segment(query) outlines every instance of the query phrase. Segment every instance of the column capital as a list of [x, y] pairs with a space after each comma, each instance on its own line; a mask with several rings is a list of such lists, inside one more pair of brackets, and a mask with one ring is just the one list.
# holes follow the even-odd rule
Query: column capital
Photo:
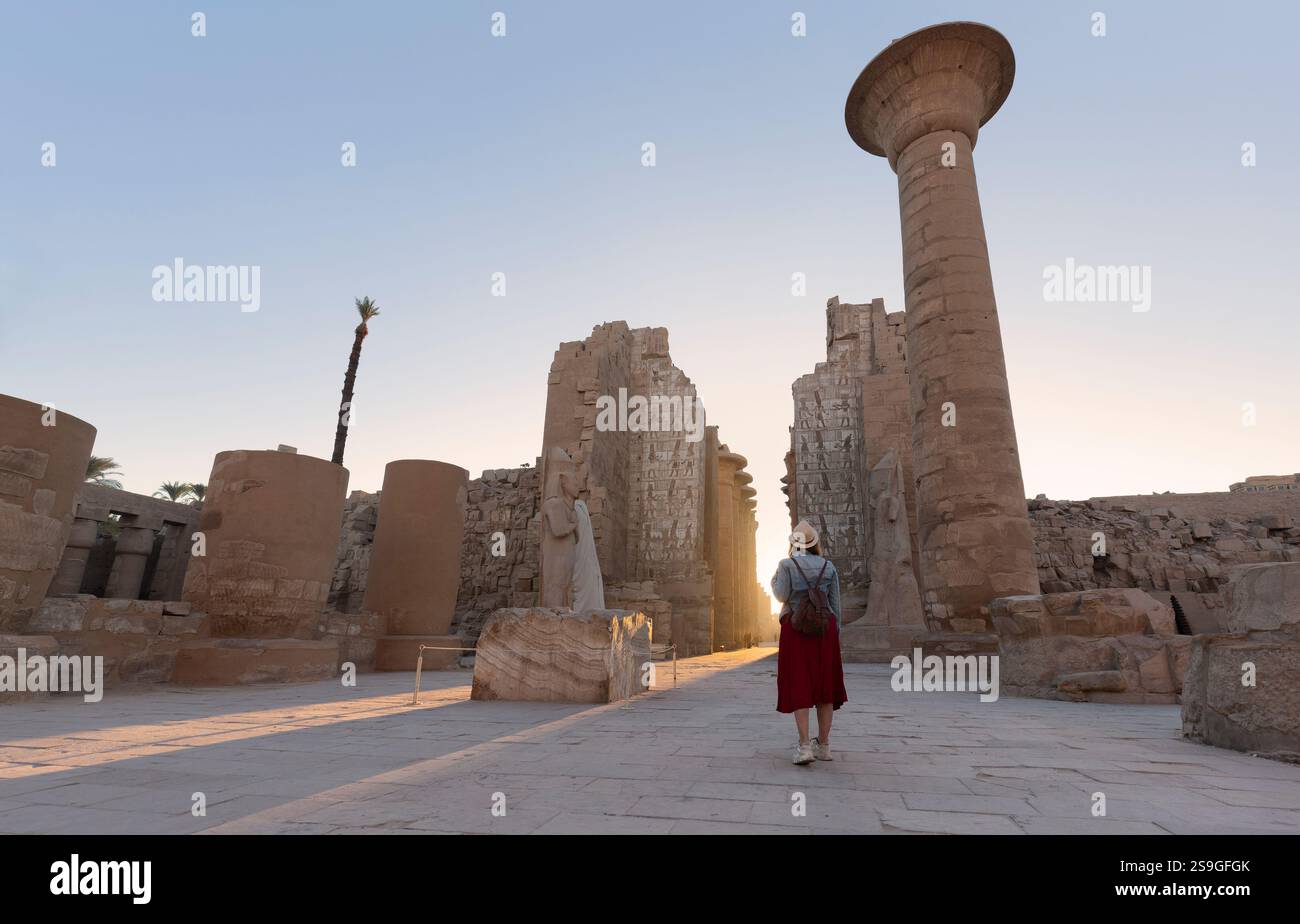
[[899, 154], [918, 139], [936, 131], [959, 131], [967, 135], [973, 149], [980, 127], [996, 113], [1010, 92], [1015, 70], [1014, 54], [1006, 38], [991, 27], [975, 22], [951, 22], [926, 27], [894, 41], [867, 64], [850, 90], [845, 109], [846, 126], [853, 141], [866, 152], [886, 158], [895, 170]]

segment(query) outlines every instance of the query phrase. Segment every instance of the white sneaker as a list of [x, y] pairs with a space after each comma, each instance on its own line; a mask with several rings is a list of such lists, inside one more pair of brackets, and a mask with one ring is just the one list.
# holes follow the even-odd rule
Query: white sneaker
[[825, 761], [832, 761], [833, 758], [828, 744], [822, 744], [817, 737], [811, 738], [811, 747], [816, 760]]
[[810, 764], [815, 760], [815, 756], [811, 744], [800, 743], [796, 745], [793, 758], [793, 763], [797, 765], [805, 765]]

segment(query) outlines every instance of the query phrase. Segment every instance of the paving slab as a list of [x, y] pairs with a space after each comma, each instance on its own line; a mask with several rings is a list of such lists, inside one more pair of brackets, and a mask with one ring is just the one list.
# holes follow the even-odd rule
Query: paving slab
[[[98, 705], [56, 696], [0, 709], [0, 833], [552, 833], [665, 834], [698, 833], [805, 834], [1300, 833], [1300, 767], [1183, 740], [1178, 706], [1105, 705], [1012, 698], [982, 704], [976, 694], [893, 692], [886, 665], [845, 665], [849, 702], [835, 714], [831, 743], [836, 760], [798, 768], [790, 763], [794, 722], [775, 712], [774, 651], [762, 648], [681, 660], [675, 687], [662, 670], [660, 688], [621, 703], [598, 705], [472, 702], [467, 671], [425, 671], [419, 703], [411, 704], [412, 673], [361, 674], [355, 688], [334, 681], [235, 688], [145, 688], [110, 692]], [[206, 797], [206, 816], [191, 815], [195, 792]], [[1094, 793], [1106, 795], [1106, 815], [1093, 816]]]

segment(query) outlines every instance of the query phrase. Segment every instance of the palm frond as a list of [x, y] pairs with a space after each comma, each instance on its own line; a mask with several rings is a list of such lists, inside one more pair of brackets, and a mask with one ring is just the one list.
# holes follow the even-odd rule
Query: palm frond
[[355, 299], [355, 306], [361, 319], [363, 324], [367, 322], [380, 314], [379, 306], [368, 296], [361, 298]]
[[93, 482], [121, 490], [121, 481], [108, 476], [121, 474], [116, 462], [112, 457], [102, 457], [91, 455], [86, 466], [85, 482]]

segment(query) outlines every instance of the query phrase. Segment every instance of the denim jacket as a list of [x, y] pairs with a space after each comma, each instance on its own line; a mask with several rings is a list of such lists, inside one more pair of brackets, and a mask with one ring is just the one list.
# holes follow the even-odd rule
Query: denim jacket
[[[826, 591], [828, 603], [835, 617], [837, 628], [841, 626], [841, 605], [840, 582], [834, 565], [828, 560], [814, 554], [804, 553], [798, 555], [798, 566], [789, 558], [781, 560], [771, 582], [774, 598], [783, 604], [780, 616], [782, 620], [793, 613], [798, 604], [807, 598], [807, 589], [810, 582], [815, 581], [825, 562], [826, 568], [817, 586]], [[807, 577], [806, 582], [798, 569]]]

